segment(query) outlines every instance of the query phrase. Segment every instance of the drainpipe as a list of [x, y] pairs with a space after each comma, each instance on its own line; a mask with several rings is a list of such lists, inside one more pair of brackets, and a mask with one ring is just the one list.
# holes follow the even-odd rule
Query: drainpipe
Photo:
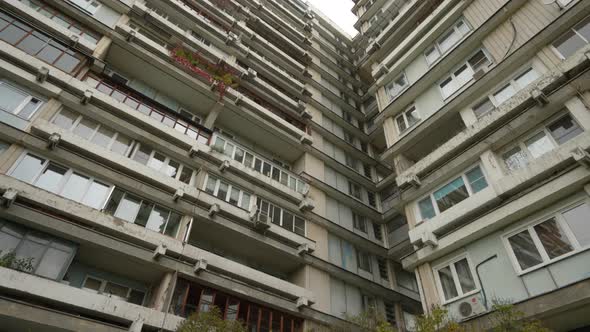
[[481, 290], [483, 298], [483, 303], [486, 310], [487, 311], [488, 310], [487, 299], [485, 291], [485, 289], [483, 288], [480, 276], [479, 271], [480, 266], [484, 264], [493, 259], [497, 258], [497, 256], [495, 253], [494, 255], [489, 257], [476, 265], [476, 273]]

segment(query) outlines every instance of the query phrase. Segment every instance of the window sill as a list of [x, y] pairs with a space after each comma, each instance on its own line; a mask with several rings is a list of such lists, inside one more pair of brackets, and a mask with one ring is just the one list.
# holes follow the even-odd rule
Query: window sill
[[441, 304], [446, 306], [464, 299], [468, 297], [472, 296], [481, 292], [481, 289], [479, 288], [476, 289], [460, 296], [453, 298], [449, 300], [444, 300]]

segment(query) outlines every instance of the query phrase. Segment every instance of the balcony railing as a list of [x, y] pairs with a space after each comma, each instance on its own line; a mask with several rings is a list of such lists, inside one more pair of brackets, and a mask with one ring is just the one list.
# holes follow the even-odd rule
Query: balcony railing
[[260, 155], [238, 144], [226, 137], [224, 137], [214, 134], [211, 140], [211, 144], [213, 149], [228, 156], [230, 158], [282, 184], [300, 193], [304, 194], [308, 190], [306, 183], [293, 173], [260, 156]]

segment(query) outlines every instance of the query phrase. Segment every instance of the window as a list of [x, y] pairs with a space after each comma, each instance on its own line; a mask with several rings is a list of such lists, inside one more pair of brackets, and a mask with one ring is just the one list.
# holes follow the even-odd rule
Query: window
[[518, 92], [526, 87], [540, 76], [538, 72], [533, 67], [528, 67], [525, 71], [514, 77], [491, 94], [485, 97], [474, 105], [472, 108], [477, 118], [479, 119], [509, 99]]
[[552, 43], [553, 46], [564, 59], [568, 58], [574, 54], [577, 51], [589, 43], [590, 39], [590, 17], [587, 17], [575, 26]]
[[27, 272], [47, 278], [61, 281], [75, 254], [77, 249], [76, 245], [70, 242], [56, 238], [46, 234], [30, 230], [2, 219], [0, 219], [0, 251], [2, 255], [13, 251], [18, 259], [30, 260], [32, 267]]
[[400, 265], [396, 265], [395, 271], [396, 279], [398, 286], [399, 286], [417, 293], [419, 292], [419, 288], [417, 282], [415, 274], [411, 272], [404, 270]]
[[440, 88], [444, 99], [448, 98], [461, 88], [467, 83], [473, 79], [473, 75], [480, 70], [487, 70], [492, 63], [491, 61], [483, 50], [479, 50], [473, 55], [463, 64], [456, 69], [440, 83]]
[[528, 225], [525, 229], [512, 233], [505, 237], [509, 251], [516, 264], [517, 270], [520, 273], [527, 272], [545, 263], [549, 263], [561, 258], [568, 254], [587, 248], [590, 243], [590, 233], [587, 226], [588, 218], [590, 214], [590, 206], [587, 202], [583, 202], [564, 209], [553, 215], [538, 222]]
[[385, 87], [388, 94], [390, 100], [392, 100], [404, 91], [408, 84], [407, 77], [406, 79], [405, 72], [400, 75]]
[[10, 173], [11, 176], [46, 190], [96, 209], [101, 209], [107, 197], [111, 191], [112, 186], [89, 176], [84, 175], [72, 169], [59, 165], [41, 157], [26, 153], [17, 162]]
[[300, 193], [304, 193], [306, 185], [303, 181], [289, 172], [268, 161], [261, 158], [253, 152], [249, 151], [226, 138], [219, 136], [215, 136], [213, 140], [212, 149], [224, 154], [228, 157], [266, 176], [271, 178], [292, 189]]
[[511, 171], [526, 167], [531, 160], [538, 158], [560, 145], [565, 143], [579, 135], [584, 131], [577, 123], [570, 114], [565, 114], [554, 121], [549, 123], [540, 130], [527, 137], [516, 145], [511, 147], [505, 152], [502, 155], [506, 168]]
[[83, 55], [76, 52], [68, 48], [55, 40], [25, 24], [1, 12], [0, 13], [0, 39], [45, 62], [67, 73], [73, 73], [80, 67], [84, 59]]
[[378, 241], [383, 241], [382, 225], [372, 222], [374, 238]]
[[139, 305], [143, 305], [145, 295], [144, 291], [137, 290], [127, 286], [122, 285], [117, 283], [92, 276], [86, 276], [86, 277], [83, 283], [82, 288], [100, 294], [105, 294], [122, 300], [128, 302], [133, 303]]
[[418, 202], [418, 209], [423, 220], [428, 220], [452, 207], [480, 191], [487, 188], [488, 184], [480, 166], [476, 166], [440, 188]]
[[195, 171], [191, 168], [161, 153], [142, 144], [137, 144], [134, 151], [131, 156], [132, 159], [157, 171], [184, 183], [189, 184], [195, 184], [194, 177]]
[[0, 141], [0, 155], [10, 147], [10, 144], [3, 141]]
[[24, 120], [29, 120], [38, 110], [43, 103], [40, 99], [35, 97], [15, 86], [5, 81], [0, 80], [0, 110], [13, 114]]
[[357, 214], [353, 212], [353, 226], [355, 229], [360, 231], [364, 233], [367, 233], [367, 221], [365, 217]]
[[257, 197], [256, 202], [257, 209], [257, 214], [266, 216], [270, 218], [271, 222], [288, 230], [305, 237], [305, 220], [295, 214], [283, 209]]
[[389, 279], [388, 266], [387, 261], [386, 259], [381, 257], [377, 257], [377, 261], [378, 265], [380, 278], [385, 281], [388, 281]]
[[71, 2], [75, 5], [79, 7], [81, 9], [87, 12], [91, 15], [93, 15], [101, 6], [101, 5], [98, 1], [90, 0], [68, 0]]
[[348, 181], [349, 192], [349, 196], [350, 195], [360, 200], [361, 198], [361, 189], [360, 185], [350, 181]]
[[137, 196], [123, 191], [117, 188], [113, 192], [108, 202], [105, 207], [105, 212], [126, 221], [172, 237], [176, 236], [180, 225], [181, 215], [166, 208], [156, 205]]
[[361, 270], [368, 272], [372, 272], [371, 255], [363, 251], [359, 250], [357, 250], [357, 256], [358, 268]]
[[440, 57], [448, 52], [453, 46], [458, 44], [471, 30], [471, 28], [467, 23], [464, 18], [460, 18], [448, 31], [444, 32], [438, 41], [432, 46], [426, 50], [424, 54], [427, 62], [430, 65], [434, 64]]
[[93, 31], [87, 29], [71, 18], [67, 16], [48, 5], [44, 2], [40, 0], [18, 0], [21, 2], [47, 17], [58, 24], [66, 28], [75, 34], [79, 35], [83, 38], [94, 44], [97, 44], [99, 39], [100, 39], [100, 35]]
[[470, 263], [467, 257], [461, 257], [448, 264], [435, 269], [435, 274], [439, 287], [442, 291], [443, 298], [445, 299], [445, 302], [449, 302], [453, 300], [473, 293], [478, 289], [474, 278], [473, 277], [473, 271]]
[[207, 179], [203, 190], [212, 195], [231, 204], [239, 207], [246, 210], [250, 210], [250, 206], [252, 194], [246, 192], [209, 174], [208, 173]]
[[402, 133], [408, 129], [412, 127], [420, 121], [420, 116], [416, 110], [415, 106], [411, 106], [411, 107], [403, 112], [403, 113], [396, 117], [396, 122], [399, 132]]

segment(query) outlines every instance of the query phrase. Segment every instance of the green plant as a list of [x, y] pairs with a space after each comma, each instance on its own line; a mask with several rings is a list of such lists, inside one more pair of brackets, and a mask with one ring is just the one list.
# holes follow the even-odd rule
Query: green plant
[[[397, 332], [397, 329], [392, 326], [388, 321], [387, 323], [385, 316], [373, 307], [371, 307], [367, 310], [362, 312], [358, 315], [352, 316], [346, 316], [346, 320], [353, 323], [355, 326], [348, 323], [344, 323], [321, 330], [321, 332], [350, 332], [356, 331], [367, 332]], [[313, 332], [320, 332], [314, 328]]]
[[430, 314], [425, 314], [418, 317], [416, 321], [416, 332], [465, 332], [466, 330], [462, 326], [455, 322], [449, 317], [448, 312], [445, 308], [439, 307], [433, 307]]
[[521, 311], [517, 310], [514, 305], [506, 301], [498, 300], [494, 300], [492, 308], [493, 311], [490, 315], [490, 323], [494, 327], [492, 331], [497, 332], [549, 332], [552, 331], [542, 326], [540, 321], [529, 319], [524, 319], [525, 314]]
[[176, 332], [248, 332], [242, 323], [243, 322], [232, 320], [224, 320], [219, 309], [215, 306], [212, 306], [209, 311], [205, 312], [196, 313], [192, 315], [184, 321], [177, 327]]
[[0, 252], [0, 267], [10, 268], [16, 270], [29, 273], [33, 271], [33, 258], [17, 258], [15, 251], [9, 251], [3, 255], [1, 250]]

